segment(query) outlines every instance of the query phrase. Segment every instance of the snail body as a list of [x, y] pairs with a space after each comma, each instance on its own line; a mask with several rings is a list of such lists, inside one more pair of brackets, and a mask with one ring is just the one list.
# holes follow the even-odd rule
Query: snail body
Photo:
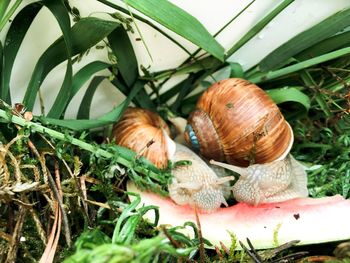
[[276, 105], [266, 93], [257, 86], [243, 79], [234, 78], [220, 81], [214, 84], [205, 91], [197, 102], [196, 109], [190, 114], [186, 128], [184, 137], [191, 147], [201, 153], [205, 158], [241, 166], [247, 166], [252, 163], [267, 163], [273, 161], [289, 152], [293, 142], [291, 129]]
[[225, 198], [225, 190], [230, 187], [226, 183], [234, 179], [234, 176], [218, 177], [214, 171], [196, 154], [188, 148], [180, 144], [176, 144], [176, 152], [171, 161], [176, 164], [179, 161], [188, 160], [192, 163], [188, 165], [177, 165], [172, 171], [173, 178], [168, 187], [170, 196], [174, 202], [180, 205], [185, 205], [187, 204], [200, 210], [200, 211], [211, 212], [215, 210], [221, 206], [221, 204], [227, 205]]
[[113, 126], [113, 137], [117, 144], [133, 150], [134, 151], [148, 159], [158, 168], [162, 169], [167, 167], [169, 156], [173, 154], [169, 146], [169, 142], [167, 139], [170, 133], [170, 129], [166, 123], [158, 114], [145, 109], [128, 107], [120, 121]]
[[286, 200], [308, 196], [307, 181], [307, 176], [305, 171], [301, 164], [297, 162], [291, 154], [288, 154], [286, 158], [269, 163], [263, 164], [255, 164], [244, 168], [214, 161], [210, 161], [211, 164], [217, 165], [241, 174], [238, 180], [232, 188], [234, 198], [238, 201], [248, 203], [255, 205], [262, 203], [280, 202]]

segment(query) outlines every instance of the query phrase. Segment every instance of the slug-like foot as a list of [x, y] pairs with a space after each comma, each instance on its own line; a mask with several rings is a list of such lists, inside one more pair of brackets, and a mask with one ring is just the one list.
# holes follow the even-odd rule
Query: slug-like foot
[[255, 164], [245, 168], [235, 166], [214, 161], [210, 161], [211, 164], [217, 165], [228, 169], [240, 174], [240, 177], [233, 187], [232, 190], [234, 198], [240, 202], [244, 202], [256, 205], [263, 203], [280, 202], [295, 198], [308, 196], [307, 183], [307, 175], [301, 164], [300, 164], [289, 154], [285, 159], [263, 164]]
[[233, 180], [234, 176], [223, 177], [219, 178], [215, 173], [200, 157], [183, 145], [177, 144], [176, 147], [176, 152], [172, 160], [175, 163], [179, 161], [186, 160], [190, 161], [192, 164], [184, 165], [177, 165], [172, 171], [173, 178], [171, 184], [169, 184], [168, 188], [170, 196], [174, 202], [180, 205], [183, 205], [187, 204], [198, 209], [203, 212], [212, 212], [221, 206], [221, 204], [228, 206], [224, 197], [225, 184], [229, 181]]

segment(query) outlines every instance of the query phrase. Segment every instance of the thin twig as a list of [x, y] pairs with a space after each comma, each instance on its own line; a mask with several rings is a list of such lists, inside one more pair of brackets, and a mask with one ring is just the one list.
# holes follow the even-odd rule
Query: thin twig
[[258, 259], [260, 258], [256, 257], [256, 254], [255, 254], [248, 249], [243, 243], [244, 242], [239, 241], [239, 243], [242, 248], [251, 258], [255, 263], [262, 263], [264, 262]]
[[199, 246], [200, 262], [203, 263], [205, 262], [205, 257], [204, 240], [202, 234], [201, 225], [199, 217], [197, 208], [195, 206], [196, 225], [197, 223], [198, 232], [199, 242]]
[[[86, 199], [82, 190], [82, 187], [78, 178], [72, 171], [67, 163], [64, 159], [61, 159], [71, 177], [75, 180], [75, 183], [78, 189], [78, 193], [83, 204], [84, 209], [84, 213], [83, 213], [87, 222], [89, 226], [92, 226], [92, 223], [89, 217], [87, 209], [87, 205], [84, 200]], [[52, 143], [44, 136], [40, 134], [40, 136], [52, 149], [56, 151], [56, 149]]]
[[161, 226], [161, 228], [165, 235], [169, 240], [172, 245], [176, 248], [180, 248], [181, 246], [181, 245], [178, 241], [174, 240], [167, 230], [165, 226]]
[[9, 248], [6, 260], [4, 261], [7, 263], [11, 263], [16, 262], [17, 251], [19, 246], [20, 238], [22, 230], [22, 229], [25, 219], [26, 210], [27, 210], [24, 206], [20, 206], [19, 209], [17, 217], [17, 222], [14, 229], [12, 236], [12, 239], [9, 245]]
[[[68, 247], [70, 247], [72, 243], [70, 229], [68, 218], [63, 206], [62, 191], [61, 187], [60, 180], [59, 166], [57, 161], [55, 159], [54, 166], [55, 170], [55, 174], [56, 182], [58, 190], [58, 194], [57, 198], [60, 206], [64, 228], [65, 236]], [[51, 176], [52, 175], [49, 175], [49, 179]]]
[[[46, 244], [47, 240], [45, 231], [42, 225], [38, 215], [37, 216], [36, 210], [32, 207], [28, 209], [32, 217], [36, 227], [38, 233], [41, 240], [42, 240], [43, 244]], [[23, 198], [25, 202], [29, 203], [28, 197], [25, 195], [23, 195], [22, 198]]]

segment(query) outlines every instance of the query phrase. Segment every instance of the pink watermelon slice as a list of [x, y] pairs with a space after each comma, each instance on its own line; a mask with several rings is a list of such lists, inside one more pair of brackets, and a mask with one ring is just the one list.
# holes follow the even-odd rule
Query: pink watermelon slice
[[[338, 194], [337, 196], [320, 198], [316, 199], [312, 198], [305, 198], [295, 199], [283, 202], [257, 205], [259, 206], [254, 206], [243, 203], [239, 203], [233, 206], [225, 208], [221, 208], [214, 212], [209, 214], [199, 214], [203, 237], [207, 239], [214, 245], [220, 246], [220, 241], [229, 246], [231, 242], [230, 232], [234, 234], [237, 239], [244, 243], [248, 237], [256, 249], [264, 249], [274, 247], [293, 240], [300, 240], [299, 245], [319, 243], [350, 239], [350, 200], [346, 200]], [[134, 184], [128, 183], [127, 191], [139, 193], [141, 197], [141, 203], [145, 205], [155, 205], [159, 207], [160, 216], [159, 223], [161, 225], [182, 226], [186, 221], [196, 222], [194, 209], [188, 206], [180, 206], [176, 204], [169, 198], [164, 198], [149, 192], [143, 192], [136, 188]], [[154, 217], [154, 213], [150, 211], [146, 214], [146, 218], [153, 221]], [[188, 230], [184, 230], [188, 235], [193, 236], [193, 230], [189, 228]]]

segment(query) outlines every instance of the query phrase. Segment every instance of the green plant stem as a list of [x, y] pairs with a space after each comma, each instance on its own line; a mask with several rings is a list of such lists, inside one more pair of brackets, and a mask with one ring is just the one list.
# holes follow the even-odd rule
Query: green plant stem
[[280, 4], [266, 16], [260, 21], [239, 40], [231, 49], [227, 52], [225, 57], [228, 58], [246, 43], [251, 39], [259, 32], [275, 17], [282, 11], [290, 4], [295, 0], [285, 0]]
[[292, 73], [312, 66], [331, 60], [345, 55], [350, 54], [350, 47], [346, 47], [317, 57], [289, 66], [286, 67], [278, 70], [272, 71], [266, 73], [262, 73], [258, 75], [254, 75], [254, 76], [248, 79], [250, 81], [254, 83], [258, 83], [273, 79]]
[[[115, 158], [115, 155], [107, 151], [95, 146], [75, 138], [70, 138], [68, 139], [66, 135], [62, 133], [49, 128], [45, 127], [40, 124], [34, 122], [28, 121], [18, 116], [12, 115], [5, 111], [0, 109], [0, 117], [12, 123], [25, 127], [42, 134], [47, 134], [53, 138], [64, 141], [68, 141], [72, 144], [97, 155], [109, 159]], [[122, 156], [117, 156], [116, 162], [126, 167], [134, 169], [134, 170], [143, 174], [146, 174], [153, 178], [157, 178], [159, 176], [155, 172], [141, 167], [134, 166], [133, 163]]]
[[[188, 54], [191, 56], [191, 53], [182, 45], [176, 40], [168, 34], [158, 27], [151, 22], [144, 18], [134, 13], [133, 14], [134, 18], [148, 25], [156, 30], [162, 34], [178, 46]], [[130, 12], [126, 9], [110, 2], [106, 0], [96, 0], [127, 15], [130, 15]]]
[[[16, 1], [5, 15], [1, 21], [0, 22], [0, 30], [1, 32], [3, 28], [14, 13], [18, 7], [22, 2], [22, 0], [16, 0]], [[1, 10], [1, 12], [5, 12], [5, 10]], [[0, 0], [3, 1], [5, 0]], [[5, 5], [6, 7], [6, 4]]]

